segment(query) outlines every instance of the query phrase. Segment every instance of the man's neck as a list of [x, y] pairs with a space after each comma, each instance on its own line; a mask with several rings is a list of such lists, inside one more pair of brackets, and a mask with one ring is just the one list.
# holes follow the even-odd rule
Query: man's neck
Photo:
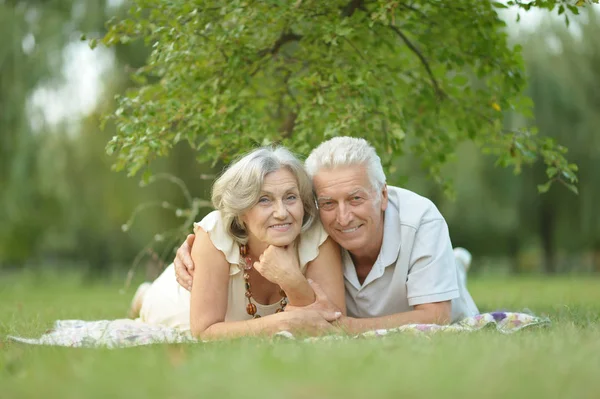
[[356, 271], [359, 282], [363, 284], [378, 258], [381, 251], [383, 240], [383, 230], [378, 238], [368, 246], [357, 251], [348, 251], [351, 257]]

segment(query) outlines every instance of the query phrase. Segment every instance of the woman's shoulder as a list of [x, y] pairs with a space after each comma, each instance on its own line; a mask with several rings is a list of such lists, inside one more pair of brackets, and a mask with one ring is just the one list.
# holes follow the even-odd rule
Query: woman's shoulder
[[298, 249], [300, 264], [302, 271], [306, 267], [307, 263], [317, 258], [320, 246], [324, 243], [328, 236], [327, 232], [324, 229], [319, 219], [317, 218], [310, 227], [301, 234]]
[[209, 213], [200, 221], [194, 223], [194, 230], [200, 226], [204, 231], [208, 232], [213, 230], [216, 228], [222, 228], [224, 225], [222, 215], [220, 211], [216, 210]]
[[228, 232], [227, 227], [224, 222], [221, 212], [217, 210], [215, 210], [206, 215], [200, 222], [194, 223], [194, 232], [197, 233], [197, 229], [200, 228], [207, 233], [213, 245], [224, 254], [228, 262], [233, 265], [237, 265], [240, 261], [239, 246]]

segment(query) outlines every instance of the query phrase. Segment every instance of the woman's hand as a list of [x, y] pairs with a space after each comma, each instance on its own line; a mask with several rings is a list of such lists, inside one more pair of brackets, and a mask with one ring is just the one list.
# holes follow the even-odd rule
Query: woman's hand
[[285, 247], [279, 247], [271, 245], [263, 252], [258, 261], [254, 263], [253, 267], [265, 278], [275, 284], [277, 284], [284, 290], [295, 286], [300, 282], [305, 280], [300, 270], [296, 244], [294, 243]]
[[311, 310], [300, 309], [292, 312], [285, 311], [276, 315], [279, 319], [278, 328], [279, 331], [288, 331], [294, 334], [308, 335], [313, 336], [339, 332], [339, 328], [334, 327], [331, 322], [335, 321], [341, 317], [341, 312], [330, 312], [330, 313]]
[[303, 307], [299, 307], [288, 305], [285, 310], [286, 312], [307, 311], [307, 310], [319, 312], [323, 317], [328, 319], [333, 316], [337, 319], [343, 314], [340, 309], [331, 302], [319, 284], [308, 278], [308, 282], [313, 290], [315, 294], [315, 301], [311, 304]]

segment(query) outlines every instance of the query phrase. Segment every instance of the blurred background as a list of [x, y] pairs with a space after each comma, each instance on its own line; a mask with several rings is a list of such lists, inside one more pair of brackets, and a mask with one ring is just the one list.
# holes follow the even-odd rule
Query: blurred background
[[[0, 255], [0, 274], [18, 270], [63, 270], [77, 268], [93, 279], [125, 274], [135, 264], [138, 275], [151, 279], [173, 256], [172, 249], [184, 239], [191, 219], [199, 219], [210, 210], [192, 199], [208, 199], [213, 175], [221, 169], [198, 164], [192, 151], [183, 143], [170, 156], [151, 165], [156, 178], [140, 185], [140, 177], [129, 178], [111, 170], [112, 159], [105, 152], [105, 146], [115, 130], [109, 123], [101, 130], [102, 115], [115, 111], [113, 97], [131, 85], [130, 72], [144, 63], [149, 51], [140, 43], [111, 48], [98, 47], [93, 50], [81, 36], [102, 37], [106, 20], [125, 13], [128, 0], [0, 0], [0, 33], [5, 38], [0, 45]], [[579, 165], [579, 196], [556, 184], [545, 194], [538, 194], [537, 185], [546, 182], [545, 167], [536, 164], [517, 175], [494, 164], [494, 160], [472, 145], [463, 145], [444, 173], [455, 184], [456, 198], [450, 199], [421, 171], [419, 160], [408, 156], [398, 160], [389, 176], [389, 183], [406, 187], [432, 199], [446, 216], [454, 245], [468, 248], [474, 256], [472, 274], [561, 273], [600, 273], [600, 213], [595, 207], [600, 204], [600, 137], [596, 132], [600, 123], [600, 13], [597, 6], [566, 26], [564, 22], [540, 11], [522, 14], [518, 25], [510, 8], [505, 14], [512, 41], [522, 45], [529, 79], [528, 92], [535, 104], [535, 120], [528, 121], [507, 115], [505, 123], [510, 128], [528, 124], [537, 125], [541, 135], [552, 137], [569, 149], [568, 158]]]

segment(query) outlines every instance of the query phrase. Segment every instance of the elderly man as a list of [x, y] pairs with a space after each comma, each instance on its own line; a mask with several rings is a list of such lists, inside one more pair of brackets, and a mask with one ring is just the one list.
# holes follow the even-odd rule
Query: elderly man
[[[432, 201], [407, 190], [387, 185], [380, 159], [372, 146], [362, 139], [347, 137], [337, 137], [320, 144], [307, 158], [305, 166], [312, 178], [321, 220], [326, 231], [342, 248], [346, 294], [347, 314], [337, 321], [349, 332], [356, 333], [373, 329], [390, 328], [409, 323], [446, 323], [477, 314], [477, 309], [465, 286], [464, 271], [470, 260], [460, 262], [465, 253], [453, 251], [446, 222]], [[189, 272], [193, 267], [189, 253], [193, 238], [189, 237], [178, 251], [175, 263], [179, 281], [189, 288], [193, 282]], [[317, 285], [313, 287], [317, 295], [317, 303], [308, 306], [323, 307], [330, 306]]]

